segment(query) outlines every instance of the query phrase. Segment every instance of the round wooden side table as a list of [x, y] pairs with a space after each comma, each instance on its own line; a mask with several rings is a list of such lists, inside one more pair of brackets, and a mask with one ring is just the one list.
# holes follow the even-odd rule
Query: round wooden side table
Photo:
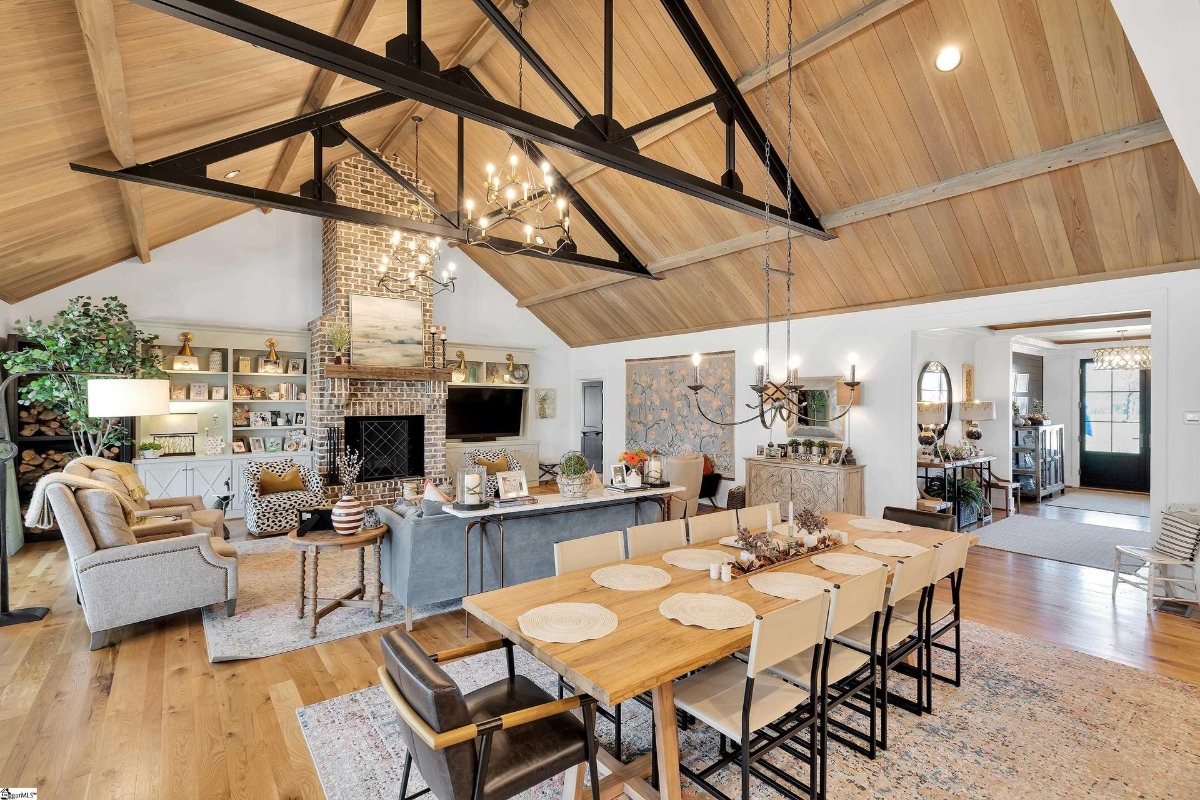
[[[381, 542], [388, 526], [382, 525], [375, 528], [365, 528], [352, 535], [342, 535], [332, 531], [310, 531], [301, 538], [294, 529], [287, 533], [287, 542], [298, 550], [298, 594], [297, 609], [299, 618], [304, 618], [306, 601], [310, 607], [310, 638], [316, 638], [318, 620], [339, 607], [365, 607], [373, 609], [376, 623], [382, 620]], [[318, 593], [319, 554], [322, 550], [334, 551], [358, 549], [358, 579], [356, 587], [341, 597], [333, 598], [320, 597]], [[374, 599], [367, 599], [365, 565], [365, 554], [368, 547], [373, 549], [373, 573]], [[306, 561], [311, 561], [311, 590], [306, 589]], [[318, 602], [327, 603], [318, 608]]]

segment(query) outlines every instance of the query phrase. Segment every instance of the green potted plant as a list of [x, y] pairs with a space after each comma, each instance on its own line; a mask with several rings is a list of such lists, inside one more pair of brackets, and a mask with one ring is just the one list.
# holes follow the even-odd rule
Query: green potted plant
[[800, 443], [803, 448], [805, 455], [811, 455], [815, 444], [814, 440], [810, 438], [806, 438]]
[[816, 443], [816, 449], [819, 457], [824, 458], [826, 457], [830, 446], [828, 440], [821, 440]]
[[343, 354], [349, 349], [351, 341], [351, 334], [350, 329], [346, 324], [340, 323], [334, 323], [328, 327], [328, 340], [334, 352], [334, 356], [333, 363], [339, 365], [343, 363]]
[[591, 477], [589, 464], [585, 456], [578, 451], [570, 451], [562, 456], [559, 466], [557, 482], [560, 493], [565, 497], [572, 498], [578, 498], [585, 497], [590, 489]]
[[800, 439], [793, 438], [788, 441], [788, 455], [793, 458], [799, 455], [801, 444]]
[[985, 504], [984, 492], [980, 484], [973, 480], [965, 478], [956, 480], [953, 476], [947, 477], [940, 475], [929, 478], [925, 491], [933, 497], [954, 499], [957, 495], [959, 502], [958, 523], [960, 527], [974, 523], [979, 519]]
[[157, 458], [162, 455], [163, 445], [159, 443], [150, 441], [143, 441], [138, 446], [138, 450], [141, 457], [150, 459]]

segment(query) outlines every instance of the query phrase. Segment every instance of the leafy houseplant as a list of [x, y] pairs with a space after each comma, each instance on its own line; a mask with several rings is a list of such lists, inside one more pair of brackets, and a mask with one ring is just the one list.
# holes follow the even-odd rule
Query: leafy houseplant
[[586, 458], [579, 451], [570, 451], [563, 455], [560, 461], [557, 481], [560, 492], [564, 497], [575, 498], [586, 496], [591, 483], [590, 467]]
[[129, 433], [113, 418], [96, 419], [88, 417], [87, 378], [66, 373], [77, 372], [140, 378], [164, 378], [164, 374], [149, 355], [141, 355], [142, 346], [152, 344], [159, 337], [139, 331], [130, 320], [127, 306], [116, 297], [103, 297], [99, 303], [86, 296], [74, 297], [49, 323], [31, 319], [18, 327], [19, 332], [39, 346], [0, 354], [0, 359], [9, 372], [47, 371], [58, 373], [35, 378], [20, 389], [20, 400], [25, 403], [40, 402], [48, 409], [66, 416], [75, 448], [86, 455], [99, 455], [106, 447], [126, 443]]
[[947, 477], [939, 475], [930, 478], [925, 491], [930, 495], [939, 498], [945, 497], [952, 499], [957, 495], [960, 504], [959, 513], [959, 525], [965, 525], [977, 521], [984, 508], [985, 502], [983, 489], [979, 483], [973, 480], [964, 478], [956, 480], [953, 476]]
[[351, 333], [349, 328], [346, 324], [340, 323], [334, 323], [328, 327], [328, 337], [330, 344], [334, 351], [334, 364], [343, 364], [343, 353], [349, 348], [351, 341]]
[[827, 455], [829, 447], [829, 442], [825, 440], [821, 440], [816, 443], [816, 448], [819, 456], [824, 457]]
[[801, 442], [799, 439], [793, 438], [788, 441], [789, 456], [794, 457], [800, 453]]
[[156, 458], [160, 456], [163, 449], [162, 445], [156, 442], [148, 441], [143, 441], [138, 446], [138, 450], [142, 457], [147, 458]]
[[811, 454], [816, 443], [812, 438], [806, 438], [800, 442], [800, 443], [804, 450], [805, 454]]

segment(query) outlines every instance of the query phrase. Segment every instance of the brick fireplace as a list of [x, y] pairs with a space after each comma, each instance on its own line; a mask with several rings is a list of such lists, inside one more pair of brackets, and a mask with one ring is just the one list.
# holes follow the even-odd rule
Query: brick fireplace
[[[328, 328], [335, 323], [349, 324], [349, 299], [351, 294], [421, 299], [426, 368], [436, 365], [429, 343], [431, 333], [441, 334], [443, 330], [432, 325], [433, 299], [417, 295], [393, 295], [377, 285], [381, 260], [392, 252], [391, 230], [339, 221], [324, 220], [322, 238], [322, 316], [311, 323], [312, 345], [310, 416], [319, 471], [328, 476], [335, 458], [329, 428], [345, 429], [345, 418], [403, 418], [421, 415], [423, 430], [423, 475], [440, 481], [446, 473], [445, 440], [446, 383], [437, 381], [366, 380], [355, 378], [327, 378], [325, 372], [335, 355], [328, 341]], [[356, 155], [337, 163], [326, 178], [341, 203], [373, 211], [432, 222], [432, 215], [363, 157]], [[358, 483], [355, 494], [365, 502], [391, 503], [400, 492], [403, 480], [393, 478]], [[416, 179], [409, 167], [391, 157], [387, 161], [410, 180]], [[402, 266], [403, 271], [422, 269], [415, 261]], [[417, 185], [431, 197], [432, 191], [423, 181]], [[402, 233], [401, 246], [408, 244], [408, 234]], [[330, 497], [336, 496], [336, 487], [330, 487]]]

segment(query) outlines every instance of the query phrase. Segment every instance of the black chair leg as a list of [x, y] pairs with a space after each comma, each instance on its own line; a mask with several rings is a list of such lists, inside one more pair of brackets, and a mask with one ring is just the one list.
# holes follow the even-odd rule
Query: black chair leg
[[743, 740], [741, 743], [741, 796], [742, 800], [750, 800], [750, 752], [748, 736], [743, 736]]
[[[955, 660], [955, 673], [954, 684], [957, 688], [961, 686], [961, 621], [955, 628], [955, 646], [954, 650]], [[958, 620], [957, 612], [956, 614], [956, 620]]]
[[412, 762], [412, 757], [411, 753], [406, 751], [403, 764], [401, 786], [400, 784], [399, 800], [404, 800], [406, 794], [409, 780]]
[[585, 726], [586, 752], [589, 766], [592, 800], [600, 800], [600, 782], [597, 757], [598, 742], [595, 737], [595, 717], [596, 713], [594, 705], [588, 705], [584, 710]]
[[[875, 760], [877, 756], [878, 728], [878, 700], [879, 680], [873, 673], [870, 692], [870, 706], [871, 710], [870, 727], [869, 759]], [[872, 670], [876, 668], [873, 665]]]
[[889, 667], [886, 651], [880, 658], [880, 671], [879, 710], [880, 717], [879, 728], [880, 735], [879, 746], [882, 750], [887, 750], [887, 729], [889, 697], [888, 688], [888, 679]]
[[614, 718], [615, 740], [614, 755], [617, 760], [621, 762], [623, 749], [622, 742], [622, 711], [621, 704], [617, 703], [614, 707]]

